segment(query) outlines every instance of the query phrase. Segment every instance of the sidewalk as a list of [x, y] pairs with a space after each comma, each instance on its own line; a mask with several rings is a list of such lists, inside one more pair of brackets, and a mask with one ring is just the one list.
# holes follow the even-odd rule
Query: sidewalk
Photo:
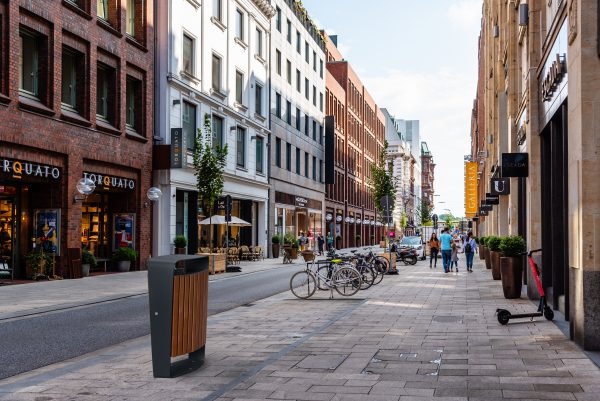
[[[29, 284], [10, 285], [0, 287], [0, 320], [31, 314], [39, 313], [85, 305], [117, 299], [147, 294], [147, 271], [136, 271], [134, 272], [109, 274], [73, 280], [60, 280], [33, 282]], [[251, 262], [239, 262], [243, 272], [229, 273], [208, 276], [210, 281], [220, 280], [226, 278], [282, 267], [282, 258]]]
[[141, 400], [240, 400], [244, 399], [453, 401], [540, 400], [565, 400], [596, 401], [600, 399], [600, 371], [553, 323], [541, 320], [499, 325], [494, 314], [498, 306], [517, 312], [531, 311], [534, 307], [528, 299], [504, 300], [500, 285], [477, 259], [474, 273], [445, 274], [423, 262], [400, 269], [400, 275], [386, 277], [382, 283], [347, 300], [336, 294], [334, 300], [327, 300], [327, 292], [321, 292], [316, 300], [301, 301], [287, 292], [209, 318], [205, 365], [197, 371], [176, 379], [154, 379], [152, 375], [149, 336], [143, 337], [77, 358], [0, 381], [0, 400]]

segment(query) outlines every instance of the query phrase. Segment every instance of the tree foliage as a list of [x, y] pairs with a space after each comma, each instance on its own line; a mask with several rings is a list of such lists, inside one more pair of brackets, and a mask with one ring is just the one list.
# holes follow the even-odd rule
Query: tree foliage
[[432, 209], [429, 204], [426, 200], [421, 200], [421, 202], [417, 209], [421, 221], [421, 225], [426, 226], [432, 225]]
[[383, 215], [383, 209], [381, 205], [381, 200], [384, 196], [388, 195], [395, 199], [396, 191], [395, 179], [393, 178], [392, 165], [386, 166], [386, 156], [388, 147], [388, 143], [386, 140], [380, 153], [378, 162], [370, 165], [371, 177], [369, 181], [371, 189], [371, 194], [375, 202], [376, 207], [379, 213]]
[[217, 199], [222, 193], [224, 185], [224, 178], [223, 173], [225, 168], [228, 149], [227, 143], [222, 147], [212, 147], [212, 136], [211, 119], [209, 114], [205, 114], [205, 119], [203, 129], [198, 129], [198, 134], [195, 139], [195, 146], [193, 156], [194, 175], [196, 176], [199, 198], [203, 200], [209, 209], [209, 215], [212, 214], [213, 207]]

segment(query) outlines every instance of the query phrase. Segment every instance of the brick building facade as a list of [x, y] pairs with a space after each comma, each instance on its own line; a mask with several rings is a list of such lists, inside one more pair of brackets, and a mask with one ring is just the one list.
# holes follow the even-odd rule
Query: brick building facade
[[[41, 247], [55, 256], [56, 274], [68, 276], [67, 249], [88, 248], [104, 263], [118, 246], [134, 247], [140, 256], [135, 268], [145, 267], [151, 247], [151, 208], [145, 194], [151, 184], [153, 118], [147, 111], [153, 109], [153, 0], [135, 1], [133, 10], [126, 9], [126, 1], [56, 0], [0, 1], [0, 227], [4, 232], [1, 251], [3, 259], [14, 269], [16, 278], [31, 276], [25, 265], [25, 254]], [[93, 180], [96, 188], [91, 195], [83, 196], [77, 190], [78, 181], [85, 176]]]
[[335, 183], [326, 185], [326, 219], [327, 231], [336, 238], [335, 247], [340, 248], [378, 243], [383, 234], [383, 227], [379, 221], [369, 185], [371, 176], [370, 165], [377, 162], [385, 140], [385, 120], [382, 112], [348, 62], [344, 60], [336, 46], [337, 38], [332, 35], [326, 46], [327, 69], [326, 84], [326, 114], [335, 116]]

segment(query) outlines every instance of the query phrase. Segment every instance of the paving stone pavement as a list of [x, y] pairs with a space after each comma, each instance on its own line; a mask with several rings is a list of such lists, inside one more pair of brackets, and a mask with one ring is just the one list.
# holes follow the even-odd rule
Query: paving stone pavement
[[154, 379], [152, 375], [149, 337], [143, 337], [77, 358], [0, 381], [0, 400], [24, 400], [47, 401], [61, 400], [106, 401], [129, 400], [318, 400], [427, 401], [565, 400], [600, 401], [600, 371], [573, 342], [569, 341], [555, 325], [542, 319], [499, 325], [494, 312], [498, 306], [517, 312], [531, 311], [536, 308], [528, 299], [504, 300], [500, 281], [493, 281], [490, 274], [477, 259], [474, 273], [444, 273], [421, 262], [415, 266], [401, 267], [399, 276], [387, 276], [381, 284], [348, 299], [336, 295], [332, 301], [324, 291], [312, 300], [298, 300], [287, 292], [209, 318], [205, 365], [197, 371], [175, 379]]

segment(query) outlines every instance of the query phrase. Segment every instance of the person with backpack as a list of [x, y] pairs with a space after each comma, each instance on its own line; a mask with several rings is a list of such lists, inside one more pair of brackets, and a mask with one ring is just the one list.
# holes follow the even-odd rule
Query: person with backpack
[[444, 268], [444, 272], [447, 273], [450, 271], [451, 264], [452, 242], [452, 237], [449, 233], [449, 229], [445, 228], [440, 236], [441, 249], [443, 266]]
[[464, 251], [466, 259], [467, 271], [472, 273], [474, 255], [477, 250], [477, 244], [473, 236], [472, 232], [469, 232], [466, 241], [464, 245]]

